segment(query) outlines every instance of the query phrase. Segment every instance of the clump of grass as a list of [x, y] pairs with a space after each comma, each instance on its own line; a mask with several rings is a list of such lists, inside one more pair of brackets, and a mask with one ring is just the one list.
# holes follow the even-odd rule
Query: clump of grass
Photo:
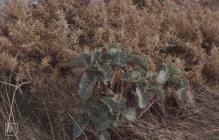
[[2, 70], [6, 69], [5, 70], [11, 71], [9, 70], [14, 70], [18, 63], [15, 57], [14, 59], [11, 55], [4, 52], [0, 54], [1, 59], [0, 62], [0, 69]]

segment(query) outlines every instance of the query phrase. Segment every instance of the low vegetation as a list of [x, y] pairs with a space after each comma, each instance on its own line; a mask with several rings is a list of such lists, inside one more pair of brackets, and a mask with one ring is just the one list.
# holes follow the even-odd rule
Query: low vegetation
[[[121, 123], [123, 118], [132, 121], [136, 121], [136, 109], [145, 109], [141, 112], [140, 117], [152, 106], [155, 101], [157, 96], [164, 96], [164, 84], [168, 88], [177, 88], [177, 94], [181, 95], [188, 94], [188, 81], [180, 79], [180, 72], [173, 65], [160, 62], [157, 72], [153, 71], [149, 66], [152, 65], [144, 56], [136, 55], [125, 52], [120, 48], [116, 47], [109, 48], [111, 49], [95, 49], [91, 55], [84, 54], [70, 62], [61, 65], [75, 67], [82, 66], [86, 67], [85, 73], [83, 74], [79, 84], [79, 88], [78, 93], [81, 100], [81, 108], [85, 114], [79, 118], [79, 122], [76, 123], [74, 129], [75, 136], [80, 136], [82, 129], [86, 128], [90, 121], [93, 126], [95, 134], [99, 136], [102, 139], [109, 139], [110, 135], [106, 129], [117, 127]], [[95, 88], [94, 95], [92, 93]]]
[[[26, 140], [33, 139], [47, 140], [98, 139], [105, 140], [109, 139], [142, 140], [146, 139], [209, 140], [215, 140], [219, 138], [218, 131], [219, 123], [219, 88], [218, 84], [219, 76], [219, 19], [218, 2], [214, 0], [196, 1], [180, 0], [38, 0], [34, 1], [24, 0], [11, 0], [0, 6], [0, 123], [0, 139], [19, 139]], [[7, 137], [4, 132], [5, 122], [18, 123], [19, 128], [16, 137]]]

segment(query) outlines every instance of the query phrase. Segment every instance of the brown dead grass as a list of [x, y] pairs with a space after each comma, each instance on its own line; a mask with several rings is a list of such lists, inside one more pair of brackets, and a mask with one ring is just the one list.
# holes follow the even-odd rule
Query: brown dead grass
[[[77, 91], [78, 81], [81, 71], [80, 69], [68, 70], [59, 70], [58, 65], [67, 60], [72, 59], [77, 55], [83, 52], [88, 52], [98, 47], [105, 47], [109, 44], [115, 42], [119, 43], [128, 50], [137, 53], [143, 53], [148, 55], [154, 60], [164, 59], [168, 61], [172, 61], [184, 70], [185, 77], [189, 78], [191, 85], [191, 94], [194, 98], [192, 103], [192, 97], [182, 97], [186, 101], [190, 101], [183, 104], [178, 100], [176, 96], [167, 97], [168, 100], [163, 104], [157, 104], [140, 119], [133, 123], [127, 122], [118, 129], [113, 131], [113, 139], [152, 139], [156, 140], [171, 139], [185, 140], [193, 139], [214, 140], [218, 139], [219, 117], [218, 111], [219, 100], [218, 94], [219, 64], [219, 15], [218, 10], [212, 0], [207, 1], [208, 5], [204, 2], [185, 0], [180, 1], [166, 0], [162, 6], [158, 0], [145, 0], [142, 4], [137, 6], [130, 0], [111, 0], [106, 3], [100, 0], [99, 2], [93, 1], [90, 3], [86, 0], [43, 0], [39, 5], [34, 5], [25, 0], [7, 2], [5, 6], [0, 7], [0, 89], [1, 93], [0, 104], [0, 119], [1, 123], [0, 138], [5, 140], [3, 124], [8, 121], [12, 102], [12, 98], [15, 92], [15, 99], [13, 105], [13, 110], [11, 120], [19, 123], [19, 133], [16, 139], [26, 140], [27, 139], [47, 139], [68, 140], [73, 139], [72, 128], [74, 121], [78, 116], [78, 107], [79, 101], [77, 95]], [[86, 135], [90, 136], [89, 131]]]
[[[133, 123], [127, 123], [120, 127], [119, 132], [124, 132], [120, 134], [121, 138], [126, 136], [127, 132], [129, 135], [128, 140], [134, 139], [138, 140], [149, 139], [158, 140], [156, 139], [179, 140], [188, 140], [186, 139], [195, 140], [215, 140], [219, 138], [218, 131], [218, 126], [219, 117], [218, 119], [219, 108], [216, 106], [219, 102], [219, 96], [218, 92], [212, 90], [206, 86], [202, 85], [202, 86], [193, 86], [194, 92], [193, 91], [194, 99], [194, 103], [192, 108], [182, 109], [184, 108], [178, 109], [180, 108], [167, 107], [166, 110], [165, 115], [161, 115], [157, 110], [157, 108], [153, 107], [145, 114], [145, 118], [137, 121]], [[174, 109], [176, 114], [173, 116]]]

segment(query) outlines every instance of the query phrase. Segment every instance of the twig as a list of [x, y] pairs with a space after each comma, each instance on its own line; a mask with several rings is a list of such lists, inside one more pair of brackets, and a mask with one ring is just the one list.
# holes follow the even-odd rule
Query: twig
[[203, 88], [211, 93], [215, 93], [214, 94], [219, 96], [219, 93], [204, 85], [201, 85]]
[[[15, 86], [15, 89], [13, 93], [12, 101], [10, 107], [9, 119], [9, 123], [10, 123], [10, 119], [13, 111], [13, 108], [15, 100], [15, 96], [17, 89], [18, 89], [22, 86], [26, 84], [29, 84], [29, 82], [26, 82], [22, 83], [17, 86]], [[1, 81], [0, 80], [0, 82], [1, 82]], [[9, 83], [8, 82], [8, 84], [9, 84]], [[13, 86], [14, 86], [14, 85], [13, 84]]]
[[84, 136], [85, 136], [86, 140], [88, 140], [88, 138], [84, 131], [83, 131], [76, 121], [70, 113], [68, 114], [69, 116], [74, 122], [80, 130]]
[[[11, 116], [13, 119], [14, 122], [13, 109], [13, 108], [15, 101], [16, 90], [17, 92], [18, 88], [22, 95], [22, 93], [20, 87], [24, 85], [31, 83], [29, 82], [24, 82], [18, 85], [17, 84], [15, 85], [2, 81], [0, 81], [0, 83], [11, 86], [15, 88], [13, 94], [11, 104], [9, 100], [9, 102], [10, 106], [10, 110], [8, 122], [9, 124], [11, 121]], [[7, 98], [9, 99], [9, 97]]]
[[219, 128], [217, 129], [206, 131], [203, 133], [208, 133], [215, 132], [219, 132]]
[[0, 81], [0, 83], [10, 86], [14, 87], [16, 89], [14, 90], [19, 90], [21, 94], [23, 93], [21, 89], [20, 88], [21, 86], [26, 85], [32, 83], [30, 82], [24, 82], [18, 85], [14, 85], [10, 83], [2, 81]]
[[113, 129], [110, 129], [114, 134], [121, 138], [123, 137], [117, 132]]
[[55, 140], [53, 127], [52, 126], [50, 118], [47, 107], [46, 106], [45, 101], [43, 101], [43, 103], [45, 107], [48, 118], [51, 131], [53, 139], [54, 140]]

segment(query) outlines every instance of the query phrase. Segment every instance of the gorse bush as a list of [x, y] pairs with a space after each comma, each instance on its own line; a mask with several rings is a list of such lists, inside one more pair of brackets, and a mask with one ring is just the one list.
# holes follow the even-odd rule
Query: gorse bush
[[[118, 126], [122, 123], [123, 118], [133, 121], [144, 112], [153, 101], [163, 97], [164, 93], [164, 89], [166, 86], [177, 89], [178, 94], [187, 94], [189, 88], [188, 81], [181, 79], [181, 74], [179, 69], [175, 66], [164, 62], [160, 62], [157, 65], [157, 70], [155, 71], [151, 68], [149, 60], [148, 61], [146, 56], [133, 54], [123, 50], [115, 44], [110, 46], [107, 48], [97, 48], [90, 54], [83, 54], [76, 58], [67, 65], [72, 67], [84, 67], [85, 71], [80, 80], [78, 94], [81, 101], [81, 110], [83, 114], [74, 127], [74, 136], [79, 137], [88, 124], [92, 126], [96, 135], [101, 139], [105, 140], [110, 138], [110, 134], [108, 133], [107, 129], [111, 128], [112, 129]], [[141, 109], [139, 113], [135, 113], [137, 109]], [[66, 65], [62, 63], [62, 67]]]

